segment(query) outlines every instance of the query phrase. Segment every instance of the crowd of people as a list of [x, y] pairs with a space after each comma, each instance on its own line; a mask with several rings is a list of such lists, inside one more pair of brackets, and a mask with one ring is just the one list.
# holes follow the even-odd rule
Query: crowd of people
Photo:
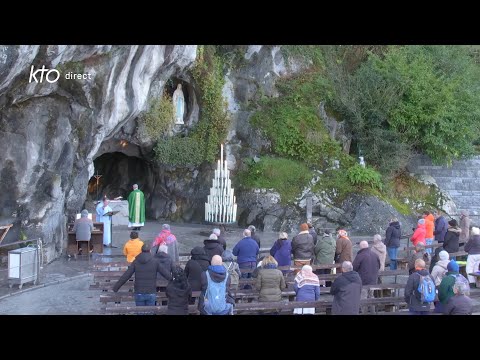
[[[317, 234], [312, 224], [304, 223], [299, 226], [299, 232], [290, 240], [287, 233], [281, 231], [266, 257], [259, 257], [260, 238], [253, 225], [243, 231], [243, 236], [230, 251], [227, 247], [225, 236], [218, 228], [213, 229], [211, 235], [203, 241], [203, 246], [195, 246], [191, 251], [190, 259], [183, 268], [179, 264], [178, 243], [168, 224], [164, 224], [160, 233], [151, 245], [139, 239], [138, 231], [132, 231], [123, 251], [130, 266], [113, 288], [115, 292], [135, 273], [135, 297], [137, 305], [155, 305], [156, 279], [167, 280], [168, 314], [188, 314], [188, 305], [193, 303], [192, 292], [201, 292], [199, 303], [200, 314], [232, 314], [235, 303], [233, 295], [235, 291], [252, 289], [258, 293], [258, 301], [273, 302], [282, 301], [282, 292], [287, 288], [286, 277], [290, 270], [281, 267], [295, 266], [293, 287], [297, 301], [315, 301], [319, 300], [321, 283], [317, 275], [330, 273], [330, 268], [314, 270], [316, 265], [337, 264], [336, 269], [340, 274], [331, 284], [330, 293], [333, 297], [332, 314], [358, 314], [370, 311], [360, 306], [361, 300], [369, 296], [366, 285], [377, 285], [380, 270], [384, 271], [388, 253], [390, 270], [396, 270], [398, 250], [402, 236], [400, 222], [395, 218], [390, 221], [383, 238], [380, 234], [375, 234], [371, 242], [360, 241], [358, 253], [353, 257], [353, 245], [345, 229], [337, 229], [335, 238], [327, 229]], [[459, 226], [455, 219], [448, 221], [440, 214], [425, 211], [409, 239], [416, 248], [408, 260], [409, 277], [405, 287], [404, 297], [411, 314], [424, 314], [433, 311], [448, 314], [467, 314], [472, 312], [472, 303], [468, 296], [470, 288], [475, 286], [475, 279], [472, 275], [467, 279], [459, 273], [459, 265], [451, 254], [458, 252], [460, 243], [465, 242], [465, 250], [468, 254], [466, 269], [468, 274], [477, 269], [480, 261], [480, 229], [475, 227], [470, 230], [468, 214], [462, 213]], [[294, 310], [294, 314], [314, 314], [315, 308], [299, 308]], [[86, 227], [83, 212], [77, 228], [82, 229]], [[441, 244], [432, 255], [431, 245], [435, 241]], [[239, 279], [252, 279], [243, 283]]]

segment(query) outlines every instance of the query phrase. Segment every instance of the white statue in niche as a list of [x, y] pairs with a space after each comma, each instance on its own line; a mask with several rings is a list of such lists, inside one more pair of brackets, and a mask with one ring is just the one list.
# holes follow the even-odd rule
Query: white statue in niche
[[178, 124], [183, 125], [184, 123], [183, 119], [185, 111], [185, 102], [184, 95], [182, 89], [182, 85], [179, 83], [176, 90], [174, 91], [172, 99], [173, 101], [174, 110], [175, 124]]
[[364, 158], [365, 157], [361, 156], [359, 158], [360, 162], [359, 160], [360, 167], [361, 165], [364, 169], [366, 166], [366, 162], [365, 164]]

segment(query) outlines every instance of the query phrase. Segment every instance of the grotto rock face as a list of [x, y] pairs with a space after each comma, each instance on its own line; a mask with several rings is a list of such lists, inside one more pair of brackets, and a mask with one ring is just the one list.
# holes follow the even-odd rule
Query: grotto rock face
[[[149, 98], [159, 94], [167, 80], [172, 76], [181, 76], [196, 58], [196, 46], [105, 46], [4, 46], [0, 48], [0, 169], [0, 224], [13, 222], [15, 226], [6, 242], [16, 241], [21, 233], [30, 238], [43, 237], [48, 262], [58, 256], [64, 247], [66, 214], [81, 208], [86, 197], [87, 184], [94, 171], [93, 162], [102, 144], [111, 139], [123, 128], [132, 127], [140, 113], [147, 108]], [[60, 75], [57, 81], [41, 81], [39, 73], [33, 80], [30, 75], [32, 64], [35, 71], [43, 67], [57, 70]], [[76, 80], [66, 79], [67, 74], [90, 74], [88, 79]], [[55, 73], [51, 73], [49, 80], [55, 79]], [[136, 141], [134, 135], [129, 140]]]

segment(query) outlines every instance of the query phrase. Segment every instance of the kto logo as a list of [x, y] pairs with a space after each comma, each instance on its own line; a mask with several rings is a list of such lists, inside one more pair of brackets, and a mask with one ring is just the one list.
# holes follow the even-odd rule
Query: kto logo
[[[58, 80], [60, 76], [60, 72], [58, 70], [52, 69], [48, 69], [43, 66], [35, 71], [34, 66], [32, 65], [29, 79], [29, 83], [33, 81], [37, 83], [42, 83], [44, 78], [44, 73], [45, 75], [45, 80], [49, 82], [50, 83], [54, 83]], [[39, 79], [36, 77], [39, 76]], [[37, 74], [40, 73], [39, 75]]]

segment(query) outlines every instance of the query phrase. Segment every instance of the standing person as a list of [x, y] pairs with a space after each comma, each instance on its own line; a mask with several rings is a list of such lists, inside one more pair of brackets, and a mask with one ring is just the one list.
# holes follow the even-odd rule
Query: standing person
[[166, 288], [166, 295], [168, 299], [167, 311], [167, 315], [188, 315], [188, 306], [191, 301], [192, 290], [188, 282], [183, 269], [178, 266], [173, 269], [172, 274], [172, 278]]
[[191, 249], [191, 256], [190, 260], [186, 263], [185, 270], [185, 274], [192, 289], [192, 291], [201, 291], [201, 274], [208, 269], [208, 267], [210, 264], [210, 258], [207, 256], [203, 247], [198, 246]]
[[446, 219], [445, 219], [440, 211], [436, 211], [435, 213], [434, 211], [435, 222], [434, 233], [435, 241], [436, 239], [438, 243], [443, 243], [444, 241], [445, 236], [447, 232], [448, 225]]
[[411, 274], [415, 272], [415, 263], [417, 259], [418, 259], [428, 260], [428, 255], [425, 251], [425, 246], [423, 242], [419, 242], [415, 247], [414, 252], [410, 257], [408, 262], [408, 266], [409, 274]]
[[261, 243], [260, 238], [256, 232], [256, 227], [252, 225], [251, 225], [247, 227], [251, 232], [251, 238], [257, 242], [259, 248], [261, 247]]
[[[81, 215], [80, 219], [76, 220], [73, 227], [72, 232], [75, 232], [76, 236], [76, 241], [88, 241], [90, 245], [91, 233], [94, 227], [92, 220], [88, 218], [88, 211], [85, 209], [81, 211]], [[78, 251], [81, 252], [81, 247]], [[93, 250], [93, 245], [92, 248]]]
[[235, 262], [234, 259], [232, 251], [228, 250], [226, 250], [222, 253], [222, 257], [223, 265], [226, 269], [230, 277], [230, 285], [232, 289], [236, 290], [238, 289], [239, 281], [241, 274], [238, 263]]
[[210, 260], [214, 255], [218, 255], [221, 256], [224, 250], [222, 244], [218, 241], [217, 236], [218, 235], [212, 234], [209, 237], [209, 239], [205, 239], [204, 242], [204, 248], [205, 252], [209, 258]]
[[[425, 220], [425, 239], [426, 245], [431, 245], [433, 244], [434, 236], [434, 216], [429, 212], [431, 211], [424, 211], [423, 213], [423, 217]], [[426, 248], [426, 252], [430, 254], [432, 253], [432, 249], [430, 248]]]
[[[300, 225], [300, 232], [293, 238], [292, 243], [292, 253], [294, 261], [294, 265], [297, 266], [310, 265], [311, 260], [314, 256], [314, 248], [313, 239], [308, 230], [308, 224], [304, 223]], [[301, 270], [297, 269], [294, 272], [294, 274], [298, 273]]]
[[415, 246], [419, 243], [423, 243], [424, 245], [426, 244], [425, 237], [426, 233], [425, 224], [425, 219], [421, 218], [423, 219], [419, 219], [417, 223], [417, 227], [414, 232], [411, 238], [411, 243], [412, 241], [413, 246]]
[[463, 210], [461, 211], [460, 220], [460, 225], [461, 231], [459, 241], [463, 243], [467, 242], [469, 240], [470, 232], [470, 220], [468, 210]]
[[362, 285], [373, 285], [377, 284], [378, 280], [378, 275], [380, 267], [380, 260], [378, 256], [374, 253], [370, 249], [367, 241], [363, 240], [359, 244], [360, 249], [357, 254], [353, 262], [353, 270], [357, 272], [362, 280]]
[[[308, 265], [304, 265], [299, 273], [295, 276], [294, 290], [296, 294], [296, 301], [315, 301], [319, 300], [320, 296], [320, 288], [318, 276], [312, 272], [312, 267]], [[294, 314], [315, 314], [315, 308], [294, 308]]]
[[459, 251], [459, 241], [462, 231], [458, 226], [457, 222], [454, 218], [448, 222], [448, 227], [447, 232], [444, 239], [443, 245], [443, 249], [449, 253], [454, 253]]
[[278, 240], [275, 242], [270, 250], [270, 255], [274, 257], [278, 264], [278, 266], [291, 266], [291, 255], [292, 247], [291, 242], [288, 238], [288, 234], [284, 232], [280, 232], [278, 236]]
[[111, 246], [111, 216], [106, 216], [107, 213], [112, 212], [112, 208], [108, 205], [110, 200], [106, 199], [97, 205], [96, 209], [97, 217], [96, 215], [97, 222], [103, 222], [104, 226], [103, 233], [103, 242], [104, 246]]
[[[344, 261], [353, 262], [353, 246], [351, 241], [348, 237], [348, 233], [344, 230], [340, 229], [337, 234], [336, 246], [335, 255], [336, 259], [335, 260], [336, 263], [343, 263]], [[339, 271], [343, 270], [340, 267]]]
[[140, 240], [138, 234], [135, 230], [130, 233], [130, 238], [125, 244], [123, 249], [123, 253], [126, 257], [127, 262], [130, 263], [134, 260], [136, 256], [142, 252], [143, 241]]
[[[154, 259], [158, 261], [163, 268], [171, 275], [173, 271], [176, 266], [173, 262], [171, 258], [168, 254], [168, 247], [163, 244], [158, 247], [158, 251], [154, 254]], [[168, 280], [168, 278], [163, 277], [162, 274], [159, 274], [158, 277], [159, 280]]]
[[150, 252], [150, 244], [144, 243], [142, 247], [142, 253], [138, 255], [125, 272], [115, 284], [113, 287], [113, 292], [118, 292], [119, 288], [135, 273], [134, 289], [136, 306], [151, 306], [155, 305], [156, 295], [157, 272], [161, 273], [168, 281], [171, 277], [170, 274], [161, 266], [159, 262], [154, 259]]
[[234, 298], [231, 295], [229, 291], [230, 287], [230, 277], [222, 263], [222, 259], [219, 255], [214, 255], [211, 261], [212, 265], [209, 266], [207, 270], [201, 274], [201, 290], [202, 292], [199, 301], [199, 309], [201, 314], [206, 315], [229, 315], [233, 313]]
[[344, 261], [342, 264], [342, 274], [336, 278], [332, 284], [330, 292], [334, 297], [332, 305], [332, 315], [359, 315], [362, 284], [362, 281], [358, 273], [353, 270], [353, 264], [349, 261]]
[[[336, 241], [331, 235], [330, 230], [325, 230], [323, 236], [319, 240], [315, 246], [314, 250], [315, 256], [314, 264], [317, 265], [326, 264], [330, 264], [334, 263], [335, 254], [336, 246]], [[321, 269], [316, 271], [321, 274], [330, 273], [330, 269]]]
[[400, 246], [401, 233], [400, 224], [397, 218], [393, 218], [389, 224], [388, 229], [387, 227], [386, 234], [385, 243], [390, 260], [390, 270], [397, 270], [397, 253]]
[[[470, 240], [466, 243], [464, 247], [464, 251], [468, 253], [466, 268], [466, 273], [469, 274], [479, 270], [478, 266], [480, 262], [480, 229], [477, 227], [473, 227], [471, 232], [472, 236]], [[468, 275], [468, 279], [471, 287], [476, 287], [475, 282], [475, 277]]]
[[436, 288], [437, 287], [439, 287], [443, 278], [446, 274], [448, 270], [448, 265], [450, 261], [448, 252], [444, 250], [442, 250], [439, 254], [439, 262], [438, 260], [432, 270], [431, 275], [434, 280]]
[[373, 244], [371, 250], [374, 253], [379, 257], [380, 263], [380, 271], [384, 271], [385, 269], [386, 251], [386, 247], [384, 243], [382, 242], [381, 235], [377, 234], [373, 236]]
[[226, 250], [226, 240], [224, 235], [222, 234], [220, 229], [219, 228], [215, 228], [212, 230], [212, 234], [215, 234], [217, 237], [218, 242], [223, 246], [223, 250]]
[[261, 267], [258, 272], [256, 279], [255, 286], [256, 290], [259, 291], [259, 296], [258, 301], [263, 302], [274, 302], [281, 301], [282, 297], [282, 292], [286, 287], [285, 279], [282, 272], [277, 269], [277, 261], [270, 255], [263, 258]]
[[309, 233], [312, 237], [313, 238], [314, 246], [317, 244], [318, 236], [316, 231], [314, 227], [311, 223], [307, 223], [309, 229]]
[[[251, 272], [246, 273], [242, 273], [242, 278], [251, 278], [252, 273], [255, 269], [257, 265], [256, 259], [259, 252], [259, 248], [258, 244], [255, 240], [251, 238], [251, 232], [248, 228], [243, 231], [243, 238], [237, 243], [233, 249], [233, 255], [237, 256], [237, 260], [240, 269], [251, 270]], [[245, 288], [246, 289], [251, 287], [248, 284]]]
[[468, 280], [463, 277], [464, 276], [459, 274], [459, 266], [455, 260], [451, 260], [447, 266], [447, 272], [443, 278], [438, 288], [438, 297], [439, 301], [436, 305], [435, 312], [443, 313], [443, 310], [446, 305], [451, 297], [455, 296], [453, 289], [454, 285], [456, 281], [457, 277], [461, 276], [465, 279], [463, 280], [468, 283]]
[[443, 313], [446, 315], [471, 315], [473, 308], [473, 304], [472, 300], [468, 297], [469, 293], [468, 285], [461, 281], [460, 282], [458, 278], [454, 285], [453, 289], [455, 296], [451, 297], [445, 307]]
[[172, 259], [173, 263], [179, 263], [179, 258], [178, 245], [176, 237], [172, 233], [169, 224], [162, 224], [162, 230], [156, 238], [154, 242], [154, 246], [158, 246], [164, 243], [168, 248], [168, 254]]
[[134, 183], [133, 187], [133, 191], [129, 194], [128, 199], [129, 216], [129, 220], [128, 227], [133, 227], [133, 230], [140, 230], [144, 226], [145, 218], [145, 204], [144, 193], [138, 189], [138, 185]]
[[435, 298], [435, 285], [433, 279], [425, 268], [425, 262], [421, 259], [417, 259], [415, 262], [415, 271], [408, 278], [404, 293], [405, 301], [409, 307], [410, 313], [416, 315], [425, 315], [431, 312], [431, 305]]

